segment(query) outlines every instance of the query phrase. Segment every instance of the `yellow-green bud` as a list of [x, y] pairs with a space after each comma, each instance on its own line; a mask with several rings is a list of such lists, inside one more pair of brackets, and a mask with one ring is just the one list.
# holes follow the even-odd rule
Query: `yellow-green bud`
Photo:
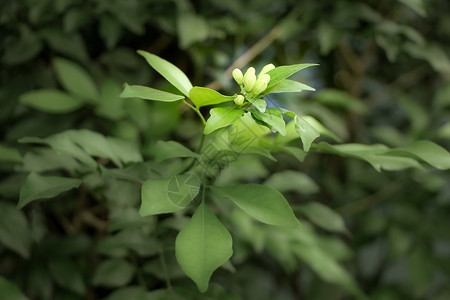
[[266, 74], [263, 74], [259, 76], [256, 81], [253, 88], [253, 93], [254, 95], [258, 95], [264, 91], [267, 87], [270, 80], [270, 75]]
[[260, 72], [258, 76], [260, 76], [267, 73], [268, 72], [275, 68], [276, 67], [272, 64], [267, 64], [267, 66], [266, 64]]
[[255, 83], [256, 79], [255, 70], [255, 68], [251, 67], [250, 68], [249, 67], [244, 75], [243, 81], [245, 88], [245, 89], [247, 92], [251, 92]]
[[232, 71], [232, 75], [236, 82], [240, 85], [243, 83], [243, 74], [241, 70], [237, 68], [236, 68]]
[[234, 103], [239, 106], [242, 106], [244, 102], [245, 99], [243, 95], [239, 95], [234, 99]]

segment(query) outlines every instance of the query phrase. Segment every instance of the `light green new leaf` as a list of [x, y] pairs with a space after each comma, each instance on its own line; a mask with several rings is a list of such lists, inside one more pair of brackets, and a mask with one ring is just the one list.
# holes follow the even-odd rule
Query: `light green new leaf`
[[189, 222], [179, 233], [176, 239], [175, 248], [176, 257], [179, 264], [185, 273], [197, 284], [198, 288], [201, 292], [205, 292], [208, 288], [210, 278], [213, 272], [232, 256], [232, 237], [216, 216], [215, 216], [203, 202], [197, 209]]
[[447, 150], [436, 144], [432, 142], [424, 140], [420, 140], [422, 141], [417, 141], [410, 145], [393, 149], [387, 152], [386, 154], [393, 155], [399, 155], [411, 157], [416, 159], [420, 159], [441, 170], [445, 170], [450, 168], [450, 154]]
[[249, 100], [252, 104], [254, 106], [262, 113], [264, 113], [266, 111], [267, 105], [266, 101], [263, 99], [254, 99], [256, 100], [249, 99]]
[[23, 212], [19, 210], [13, 205], [9, 203], [4, 202], [0, 202], [0, 242], [7, 247], [13, 250], [25, 258], [29, 257], [30, 248], [31, 244], [31, 234], [28, 222]]
[[28, 299], [21, 291], [17, 286], [5, 278], [1, 276], [0, 277], [0, 295], [1, 295], [3, 299], [14, 300], [28, 300]]
[[181, 95], [178, 95], [159, 90], [148, 87], [136, 85], [128, 85], [126, 82], [124, 85], [124, 89], [120, 95], [120, 97], [125, 98], [135, 98], [133, 97], [149, 100], [161, 101], [166, 102], [172, 102], [184, 99], [185, 97]]
[[153, 69], [154, 69], [159, 73], [167, 80], [187, 97], [189, 97], [189, 92], [192, 88], [192, 84], [186, 75], [177, 67], [171, 63], [155, 55], [138, 49], [137, 53], [144, 57]]
[[225, 127], [232, 124], [243, 115], [244, 111], [238, 108], [230, 107], [217, 107], [219, 108], [214, 108], [210, 110], [210, 116], [207, 121], [204, 130], [204, 134], [208, 134], [220, 128]]
[[53, 89], [41, 89], [28, 92], [24, 94], [20, 95], [19, 100], [22, 103], [41, 111], [49, 113], [61, 114], [68, 113], [75, 111], [84, 106], [84, 104], [81, 100], [74, 96], [59, 90]]
[[139, 213], [142, 216], [154, 215], [159, 214], [175, 212], [185, 208], [192, 202], [199, 193], [200, 185], [200, 180], [197, 176], [189, 174], [172, 176], [171, 178], [163, 178], [149, 179], [142, 184], [141, 197], [142, 201]]
[[89, 101], [94, 103], [99, 101], [99, 93], [96, 85], [94, 80], [90, 74], [84, 69], [78, 65], [71, 61], [63, 58], [55, 58], [53, 62], [57, 76], [62, 85], [65, 89], [71, 93]]
[[294, 210], [300, 212], [315, 224], [327, 230], [335, 232], [348, 233], [343, 220], [341, 216], [328, 207], [320, 203], [316, 202], [309, 202], [304, 204], [296, 206]]
[[3, 160], [15, 162], [22, 162], [22, 158], [20, 154], [16, 149], [7, 147], [0, 145], [0, 161]]
[[155, 160], [158, 162], [168, 159], [172, 158], [187, 157], [196, 157], [197, 154], [178, 142], [172, 141], [158, 141], [155, 146], [154, 150], [155, 156]]
[[286, 125], [281, 113], [279, 109], [275, 108], [267, 108], [264, 113], [254, 109], [250, 109], [248, 110], [252, 112], [253, 116], [267, 124], [271, 127], [272, 131], [276, 132], [277, 131], [283, 136], [287, 135], [286, 134]]
[[52, 198], [58, 195], [63, 192], [79, 187], [82, 181], [78, 179], [61, 177], [55, 176], [42, 176], [36, 173], [30, 173], [26, 179], [22, 187], [21, 186], [19, 201], [17, 205], [19, 209], [31, 202], [38, 199], [48, 198]]
[[226, 102], [233, 101], [235, 97], [233, 96], [227, 96], [223, 95], [216, 91], [208, 88], [195, 86], [191, 89], [189, 93], [189, 97], [194, 104], [198, 108], [203, 106], [210, 105], [218, 104]]
[[227, 187], [211, 187], [211, 189], [217, 196], [229, 198], [240, 208], [250, 216], [264, 223], [272, 225], [295, 225], [299, 223], [293, 212], [289, 204], [282, 194], [273, 188], [267, 186], [256, 184], [244, 184], [240, 185]]
[[279, 83], [274, 89], [270, 90], [270, 93], [281, 93], [300, 92], [305, 90], [308, 91], [315, 91], [315, 89], [305, 84], [296, 81], [285, 79], [280, 82]]
[[116, 258], [117, 259], [112, 259], [104, 260], [101, 262], [96, 270], [92, 280], [93, 284], [108, 287], [116, 287], [123, 286], [129, 283], [133, 277], [134, 273], [134, 266], [125, 260]]
[[271, 80], [270, 81], [268, 85], [267, 89], [269, 89], [279, 83], [283, 80], [294, 74], [299, 71], [308, 67], [318, 65], [316, 64], [294, 64], [296, 65], [281, 66], [271, 70], [266, 74], [270, 75]]
[[304, 151], [308, 152], [310, 148], [312, 143], [316, 138], [320, 136], [320, 134], [316, 129], [315, 127], [311, 125], [305, 117], [301, 116], [295, 116], [294, 120], [295, 122], [295, 128], [298, 134], [299, 134], [303, 144], [303, 147]]

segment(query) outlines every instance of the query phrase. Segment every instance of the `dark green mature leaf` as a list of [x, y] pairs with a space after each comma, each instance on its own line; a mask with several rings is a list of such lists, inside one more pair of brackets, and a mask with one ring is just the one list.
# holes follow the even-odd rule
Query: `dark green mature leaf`
[[135, 97], [148, 100], [152, 100], [166, 102], [172, 102], [184, 99], [184, 96], [174, 94], [159, 90], [148, 87], [136, 85], [128, 85], [126, 82], [124, 85], [124, 89], [120, 95], [120, 97], [125, 98], [133, 98]]
[[175, 141], [158, 141], [155, 146], [154, 150], [155, 156], [155, 160], [158, 162], [168, 159], [172, 158], [187, 157], [196, 157], [199, 155], [185, 146]]
[[304, 204], [296, 206], [294, 210], [299, 212], [303, 214], [315, 224], [327, 230], [331, 231], [344, 233], [348, 233], [343, 220], [341, 216], [328, 207], [318, 202], [309, 202]]
[[72, 112], [79, 109], [85, 105], [80, 99], [72, 95], [66, 93], [62, 91], [54, 89], [43, 89], [31, 91], [21, 95], [19, 99], [20, 102], [41, 111], [51, 113], [62, 114]]
[[26, 179], [20, 191], [20, 196], [19, 201], [17, 205], [18, 208], [22, 208], [29, 203], [35, 200], [47, 198], [52, 198], [58, 195], [63, 192], [79, 187], [82, 181], [78, 179], [54, 176], [42, 176], [36, 173], [31, 172]]
[[272, 225], [295, 225], [299, 222], [293, 213], [289, 204], [282, 194], [276, 190], [267, 186], [256, 184], [244, 184], [242, 185], [223, 187], [211, 187], [211, 189], [218, 197], [225, 197], [232, 200], [235, 204], [250, 216], [264, 223]]
[[155, 55], [138, 49], [137, 53], [144, 57], [153, 69], [154, 69], [159, 73], [167, 80], [187, 97], [189, 97], [189, 92], [192, 88], [192, 84], [186, 75], [177, 67], [171, 63]]
[[145, 216], [158, 214], [175, 212], [185, 208], [192, 202], [199, 193], [200, 185], [200, 180], [197, 176], [188, 174], [172, 176], [171, 178], [160, 178], [147, 180], [142, 186], [142, 203], [139, 212], [140, 216]]
[[316, 64], [294, 64], [296, 65], [281, 66], [274, 69], [266, 73], [270, 75], [271, 79], [268, 85], [267, 89], [269, 89], [279, 83], [283, 80], [294, 74], [299, 71], [308, 67], [318, 65]]
[[208, 88], [195, 86], [191, 89], [189, 93], [189, 97], [196, 107], [200, 107], [210, 105], [218, 104], [226, 102], [233, 101], [235, 97], [233, 96], [227, 96], [223, 95], [216, 91]]
[[[105, 298], [102, 299], [105, 300], [123, 300], [127, 299], [134, 300], [132, 299], [139, 300], [146, 300], [146, 290], [141, 286], [128, 286], [122, 288], [116, 289]], [[158, 297], [154, 299], [158, 300]]]
[[19, 152], [15, 149], [7, 147], [0, 145], [0, 161], [3, 160], [15, 162], [22, 162], [22, 158]]
[[210, 278], [213, 272], [232, 256], [232, 238], [230, 234], [218, 219], [209, 209], [204, 203], [201, 203], [187, 225], [181, 230], [176, 239], [175, 249], [177, 260], [184, 272], [194, 281], [201, 292], [205, 292], [208, 288]]
[[129, 283], [132, 279], [135, 272], [133, 265], [123, 259], [110, 259], [102, 261], [96, 270], [93, 277], [92, 281], [94, 285], [109, 287], [114, 287], [123, 286]]
[[204, 130], [204, 134], [208, 134], [220, 128], [222, 128], [232, 124], [244, 114], [244, 112], [242, 109], [231, 107], [217, 107], [219, 108], [214, 108], [210, 110], [210, 116], [207, 121]]
[[300, 92], [305, 90], [308, 91], [315, 91], [315, 89], [305, 84], [296, 81], [285, 79], [280, 82], [279, 83], [274, 89], [270, 90], [270, 93], [281, 93]]
[[3, 299], [14, 300], [28, 300], [28, 299], [16, 285], [5, 278], [1, 276], [0, 277], [0, 294]]
[[58, 285], [82, 296], [86, 291], [86, 285], [83, 278], [81, 271], [76, 263], [68, 259], [53, 259], [49, 261], [49, 269], [52, 276]]
[[386, 152], [386, 154], [391, 155], [399, 155], [411, 157], [416, 159], [420, 159], [439, 169], [445, 170], [450, 168], [450, 154], [447, 150], [436, 144], [432, 142], [424, 140], [420, 140], [422, 141], [417, 141], [407, 146], [396, 148]]
[[23, 257], [27, 258], [29, 257], [31, 242], [31, 234], [28, 222], [23, 212], [19, 210], [13, 205], [9, 203], [4, 202], [0, 202], [0, 241], [2, 244], [18, 253]]
[[94, 103], [99, 101], [99, 93], [95, 82], [91, 75], [85, 71], [82, 67], [71, 61], [63, 58], [55, 58], [53, 62], [57, 76], [62, 85], [65, 89], [73, 94]]
[[253, 109], [249, 109], [256, 118], [262, 121], [267, 124], [271, 127], [272, 131], [277, 132], [284, 136], [286, 135], [286, 128], [285, 130], [286, 125], [282, 115], [279, 109], [275, 108], [268, 108], [264, 111], [266, 112], [261, 112], [258, 110]]

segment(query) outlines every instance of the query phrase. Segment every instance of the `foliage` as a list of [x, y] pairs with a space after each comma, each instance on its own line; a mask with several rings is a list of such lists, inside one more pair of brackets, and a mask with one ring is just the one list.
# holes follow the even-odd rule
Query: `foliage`
[[[0, 161], [0, 293], [11, 299], [319, 299], [369, 298], [374, 299], [447, 299], [449, 295], [448, 236], [449, 174], [449, 85], [450, 63], [446, 46], [449, 37], [446, 1], [302, 1], [153, 1], [49, 1], [16, 0], [0, 3], [1, 124]], [[233, 69], [251, 70], [241, 74]], [[318, 62], [317, 67], [303, 62]]]

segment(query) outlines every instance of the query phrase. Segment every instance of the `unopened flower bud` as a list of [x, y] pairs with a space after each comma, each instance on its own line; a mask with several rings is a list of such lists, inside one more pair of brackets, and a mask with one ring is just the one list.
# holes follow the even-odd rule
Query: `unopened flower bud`
[[266, 64], [260, 72], [258, 76], [263, 76], [261, 75], [265, 74], [275, 68], [276, 67], [272, 64], [267, 64], [267, 66]]
[[245, 99], [243, 95], [239, 95], [234, 99], [234, 103], [239, 106], [242, 106], [244, 102]]
[[236, 82], [240, 85], [243, 83], [243, 74], [241, 70], [237, 68], [236, 68], [232, 71], [232, 75]]
[[245, 88], [245, 89], [247, 92], [251, 92], [255, 83], [256, 79], [255, 70], [255, 68], [251, 67], [249, 68], [248, 68], [244, 76], [243, 81]]
[[254, 86], [253, 89], [253, 93], [254, 95], [258, 95], [262, 93], [267, 87], [270, 80], [270, 75], [266, 74], [261, 74], [256, 81]]

